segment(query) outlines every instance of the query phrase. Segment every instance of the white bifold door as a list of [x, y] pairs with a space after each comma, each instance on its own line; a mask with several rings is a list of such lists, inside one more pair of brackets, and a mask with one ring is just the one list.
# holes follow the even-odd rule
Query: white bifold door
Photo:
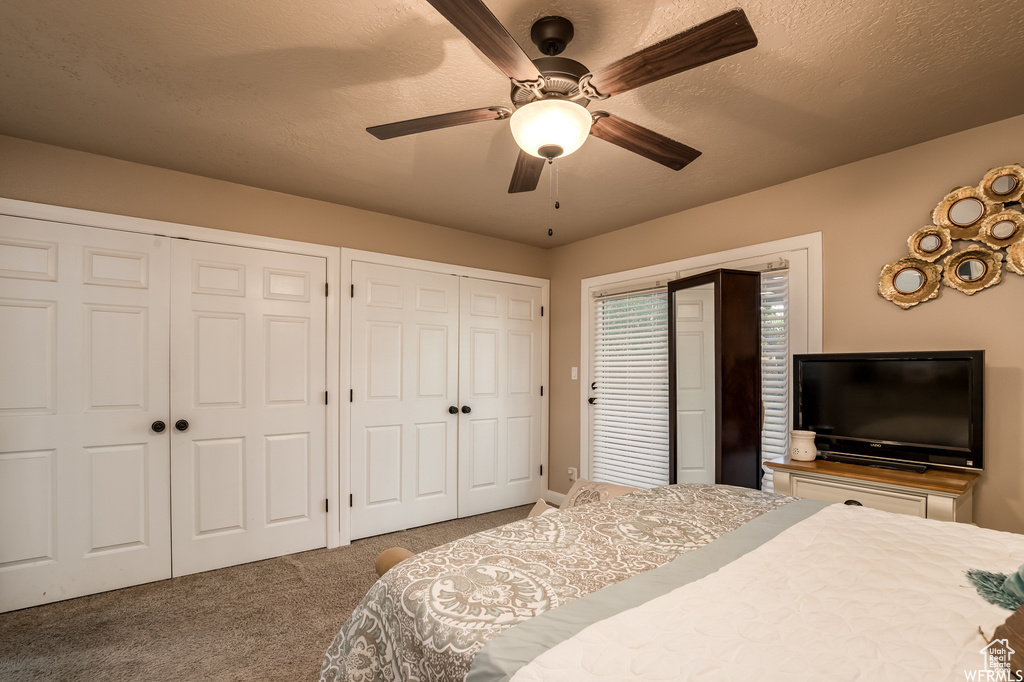
[[360, 262], [353, 262], [354, 291], [351, 328], [352, 388], [351, 422], [352, 526], [354, 539], [457, 517], [458, 433], [458, 361], [459, 277]]
[[542, 333], [539, 288], [358, 261], [353, 263], [351, 458], [352, 486], [352, 538], [359, 538], [536, 501], [545, 488], [541, 470], [542, 402]]
[[323, 258], [173, 239], [171, 290], [171, 465], [173, 574], [182, 575], [326, 546], [326, 369], [325, 263]]
[[8, 610], [326, 545], [324, 320], [323, 259], [19, 218], [0, 215], [0, 610]]
[[170, 252], [169, 239], [0, 216], [0, 610], [11, 610], [171, 576], [169, 456], [167, 433], [154, 430], [151, 425], [168, 420], [168, 312]]
[[459, 388], [461, 408], [459, 430], [459, 516], [464, 517], [536, 501], [545, 490], [541, 467], [542, 400], [541, 396], [542, 340], [540, 310], [540, 291], [537, 287], [461, 277]]

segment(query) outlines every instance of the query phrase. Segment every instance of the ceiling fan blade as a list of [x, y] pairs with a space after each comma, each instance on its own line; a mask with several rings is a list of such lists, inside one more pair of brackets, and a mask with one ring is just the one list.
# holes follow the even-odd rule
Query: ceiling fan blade
[[510, 115], [509, 110], [504, 107], [489, 107], [435, 115], [398, 122], [370, 127], [365, 130], [381, 140], [450, 127], [473, 123], [506, 118]]
[[589, 83], [601, 95], [615, 95], [684, 71], [752, 48], [757, 45], [757, 38], [743, 10], [735, 9], [630, 55], [594, 72]]
[[429, 0], [427, 1], [508, 77], [520, 81], [534, 81], [542, 77], [540, 72], [519, 45], [481, 0]]
[[597, 117], [590, 131], [592, 135], [666, 166], [674, 170], [680, 170], [701, 155], [700, 151], [619, 117], [610, 114]]
[[509, 186], [508, 193], [515, 193], [532, 191], [536, 189], [545, 164], [545, 159], [539, 158], [520, 150]]

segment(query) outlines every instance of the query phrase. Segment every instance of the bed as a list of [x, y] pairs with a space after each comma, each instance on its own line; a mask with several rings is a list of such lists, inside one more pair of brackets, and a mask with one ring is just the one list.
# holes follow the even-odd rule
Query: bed
[[685, 484], [640, 491], [549, 513], [476, 534], [413, 557], [392, 568], [372, 588], [332, 642], [322, 662], [321, 680], [353, 682], [393, 681], [544, 682], [587, 680], [684, 680], [691, 679], [966, 680], [990, 663], [989, 639], [1011, 612], [983, 600], [964, 577], [971, 567], [1012, 574], [1024, 560], [1024, 536], [724, 486]]

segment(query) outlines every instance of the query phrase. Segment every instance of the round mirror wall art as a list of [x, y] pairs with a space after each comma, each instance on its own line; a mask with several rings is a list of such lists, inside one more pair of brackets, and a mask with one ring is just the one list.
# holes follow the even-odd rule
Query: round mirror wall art
[[1011, 238], [1017, 231], [1017, 227], [1012, 220], [1003, 220], [994, 224], [991, 229], [991, 235], [993, 239], [1004, 240]]
[[950, 192], [934, 209], [932, 216], [935, 225], [949, 229], [952, 239], [974, 239], [978, 236], [982, 220], [1002, 209], [1002, 205], [988, 201], [979, 189], [975, 187], [960, 187]]
[[896, 272], [893, 282], [894, 288], [900, 293], [909, 295], [915, 293], [922, 288], [925, 282], [925, 277], [924, 273], [917, 269], [912, 267], [907, 267]]
[[983, 261], [973, 258], [961, 260], [955, 272], [957, 278], [965, 282], [975, 282], [982, 279], [988, 271], [988, 267]]
[[980, 228], [979, 240], [994, 249], [1005, 248], [1024, 239], [1024, 214], [1011, 210], [999, 212], [985, 220]]
[[[970, 295], [1001, 282], [1004, 254], [1007, 271], [1024, 276], [1024, 207], [1021, 202], [1024, 197], [1024, 165], [1013, 164], [990, 169], [976, 187], [958, 187], [948, 193], [932, 211], [933, 224], [916, 231], [907, 240], [909, 255], [883, 267], [878, 286], [879, 295], [905, 309], [937, 297], [942, 284]], [[966, 241], [981, 243], [969, 246], [962, 243]]]
[[972, 247], [952, 254], [945, 260], [943, 283], [966, 294], [971, 295], [996, 284], [1000, 281], [1002, 260], [1001, 255], [993, 251], [980, 247]]
[[984, 196], [991, 201], [998, 202], [1019, 202], [1024, 196], [1024, 171], [1020, 164], [990, 169], [987, 173], [978, 187]]
[[1024, 240], [1014, 244], [1007, 248], [1007, 257], [1006, 264], [1008, 269], [1019, 275], [1024, 275]]
[[952, 249], [952, 241], [948, 230], [934, 226], [927, 226], [916, 232], [908, 238], [909, 251], [911, 256], [929, 262], [933, 262], [940, 258]]
[[948, 212], [948, 217], [950, 222], [959, 227], [971, 227], [983, 217], [985, 213], [985, 205], [983, 201], [970, 197], [966, 197], [957, 201], [950, 206]]
[[907, 257], [884, 266], [880, 275], [879, 294], [902, 308], [906, 309], [935, 297], [938, 295], [941, 273], [940, 266], [912, 257]]

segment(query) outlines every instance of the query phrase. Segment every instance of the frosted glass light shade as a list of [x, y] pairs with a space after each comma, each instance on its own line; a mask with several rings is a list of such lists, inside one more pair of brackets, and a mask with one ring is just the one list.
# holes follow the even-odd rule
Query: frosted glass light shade
[[[510, 125], [513, 136], [522, 150], [536, 157], [545, 158], [568, 155], [579, 149], [587, 138], [592, 124], [591, 114], [583, 106], [567, 100], [548, 99], [535, 101], [521, 107], [511, 116]], [[562, 149], [560, 153], [541, 149], [553, 145]]]

